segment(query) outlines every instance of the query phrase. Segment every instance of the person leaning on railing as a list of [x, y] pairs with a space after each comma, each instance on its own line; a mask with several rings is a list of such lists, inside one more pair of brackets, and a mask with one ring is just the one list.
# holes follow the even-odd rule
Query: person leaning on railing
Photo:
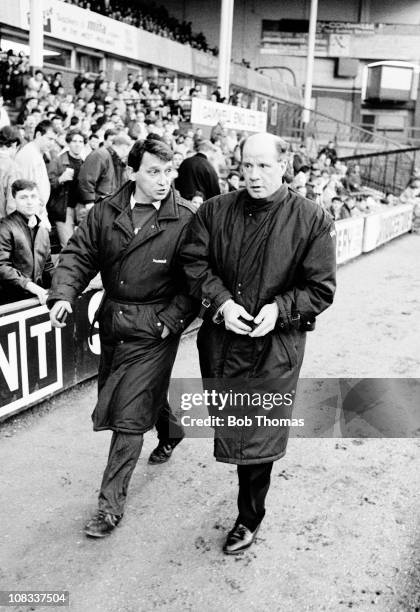
[[12, 184], [11, 188], [15, 206], [15, 211], [3, 218], [0, 222], [0, 303], [7, 303], [21, 300], [36, 296], [41, 304], [45, 304], [52, 277], [53, 266], [50, 250], [49, 230], [43, 224], [39, 215], [41, 204], [39, 193], [35, 182], [23, 179], [19, 179]]

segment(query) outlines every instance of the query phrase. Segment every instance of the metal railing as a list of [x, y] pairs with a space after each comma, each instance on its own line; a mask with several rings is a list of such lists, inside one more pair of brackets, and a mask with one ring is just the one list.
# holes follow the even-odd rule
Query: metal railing
[[413, 176], [416, 163], [416, 158], [420, 148], [406, 148], [386, 151], [346, 156], [339, 158], [349, 166], [353, 163], [360, 166], [360, 174], [363, 184], [386, 193], [391, 193], [394, 195], [399, 196], [408, 185]]
[[309, 137], [318, 148], [324, 145], [329, 141], [335, 141], [337, 149], [341, 155], [353, 155], [388, 150], [394, 150], [407, 146], [397, 141], [367, 129], [362, 128], [354, 124], [345, 122], [316, 111], [311, 111], [309, 124], [305, 126], [302, 121], [302, 114], [304, 107], [284, 101], [279, 101], [278, 104], [275, 125], [271, 121], [272, 112], [268, 122], [268, 130], [294, 142], [305, 142]]

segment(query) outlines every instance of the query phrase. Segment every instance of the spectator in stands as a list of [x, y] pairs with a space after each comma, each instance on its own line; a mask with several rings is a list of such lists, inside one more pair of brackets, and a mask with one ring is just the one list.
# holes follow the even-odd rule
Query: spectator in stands
[[50, 92], [50, 88], [42, 70], [36, 70], [34, 76], [30, 77], [28, 81], [26, 92], [26, 98], [36, 98], [39, 100], [46, 98]]
[[334, 220], [339, 220], [341, 217], [341, 210], [343, 202], [342, 201], [341, 197], [337, 196], [333, 197], [329, 206], [326, 206], [326, 209], [330, 214]]
[[85, 158], [93, 151], [99, 148], [100, 142], [99, 136], [95, 133], [93, 133], [89, 136], [87, 145], [85, 151]]
[[345, 219], [360, 215], [360, 210], [357, 208], [355, 198], [351, 196], [347, 196], [344, 200], [341, 207], [340, 212], [340, 219]]
[[331, 165], [334, 165], [337, 160], [338, 155], [333, 141], [329, 141], [326, 146], [321, 149], [319, 153], [319, 157], [323, 154], [325, 154], [328, 160], [329, 158], [330, 160]]
[[293, 168], [295, 175], [299, 172], [302, 166], [310, 167], [309, 157], [306, 150], [306, 146], [304, 144], [300, 144], [297, 152], [294, 153], [293, 158]]
[[36, 98], [28, 98], [24, 104], [17, 118], [17, 124], [21, 124], [23, 125], [27, 118], [31, 113], [32, 111], [38, 107], [38, 99]]
[[212, 164], [210, 163], [209, 158], [216, 150], [213, 144], [208, 140], [203, 140], [197, 144], [197, 154], [184, 160], [181, 164], [178, 170], [178, 176], [175, 180], [175, 186], [184, 198], [190, 200], [196, 191], [201, 191], [204, 195], [205, 200], [220, 194], [220, 188], [218, 180], [218, 176]]
[[82, 155], [85, 143], [85, 138], [81, 131], [77, 130], [70, 130], [66, 136], [66, 141], [68, 149], [52, 159], [48, 167], [48, 173], [51, 185], [51, 195], [47, 205], [48, 215], [51, 222], [55, 221], [58, 235], [61, 247], [65, 247], [74, 230], [76, 223], [76, 207], [79, 202], [78, 183], [78, 177], [83, 160]]
[[200, 191], [196, 191], [193, 196], [191, 200], [191, 203], [195, 210], [199, 210], [197, 209], [203, 204], [204, 200], [204, 194]]
[[211, 96], [214, 97], [214, 101], [219, 102], [217, 103], [222, 103], [225, 101], [225, 97], [222, 96], [221, 90], [221, 86], [217, 86], [215, 90], [212, 92]]
[[15, 206], [11, 188], [12, 184], [21, 177], [21, 172], [14, 158], [15, 158], [17, 148], [20, 143], [20, 137], [17, 129], [9, 126], [4, 126], [0, 131], [0, 219], [13, 211]]
[[173, 157], [173, 166], [177, 172], [184, 158], [183, 154], [179, 151], [175, 151]]
[[130, 149], [133, 143], [131, 139], [124, 133], [120, 133], [113, 137], [113, 142], [112, 146], [103, 146], [90, 153], [82, 165], [78, 177], [78, 189], [82, 206], [79, 210], [79, 218], [81, 213], [82, 219], [100, 196], [103, 197], [108, 195], [120, 188], [127, 178], [126, 173], [126, 160]]
[[227, 176], [228, 190], [229, 192], [238, 190], [240, 187], [240, 173], [236, 171], [232, 170]]
[[349, 194], [359, 192], [361, 188], [361, 184], [360, 169], [358, 165], [352, 167], [348, 167], [345, 177], [341, 181], [344, 188]]
[[55, 145], [56, 137], [51, 121], [43, 120], [35, 126], [34, 136], [34, 140], [23, 146], [16, 154], [16, 162], [19, 166], [22, 173], [22, 177], [36, 183], [42, 203], [41, 208], [40, 216], [49, 229], [50, 227], [46, 211], [46, 207], [50, 194], [51, 189], [46, 166], [43, 155], [48, 154]]
[[82, 85], [87, 82], [86, 81], [84, 74], [80, 71], [77, 76], [75, 78], [73, 82], [73, 85], [76, 95], [78, 95], [82, 88]]
[[15, 207], [15, 211], [3, 218], [0, 222], [0, 293], [2, 302], [12, 302], [36, 296], [41, 304], [46, 304], [47, 290], [51, 284], [53, 265], [51, 260], [50, 249], [49, 230], [42, 224], [39, 214], [41, 204], [36, 182], [20, 179], [12, 184], [11, 189]]
[[94, 88], [94, 83], [90, 82], [85, 84], [87, 85], [81, 89], [78, 93], [78, 98], [82, 100], [87, 103], [91, 101], [92, 100], [95, 93]]
[[50, 89], [51, 94], [56, 95], [61, 87], [63, 87], [62, 77], [62, 73], [60, 72], [56, 72], [51, 80]]
[[8, 113], [5, 107], [4, 106], [4, 99], [2, 95], [0, 95], [0, 129], [4, 127], [5, 126], [10, 126], [10, 121]]

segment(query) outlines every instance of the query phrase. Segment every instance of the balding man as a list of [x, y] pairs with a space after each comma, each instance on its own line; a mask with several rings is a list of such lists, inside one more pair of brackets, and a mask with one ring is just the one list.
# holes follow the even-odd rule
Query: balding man
[[124, 133], [122, 132], [118, 134], [112, 134], [112, 144], [103, 146], [91, 152], [84, 161], [80, 169], [77, 180], [78, 190], [81, 202], [81, 204], [78, 208], [78, 221], [81, 222], [87, 215], [87, 213], [96, 201], [101, 198], [109, 195], [120, 188], [126, 180], [126, 162], [128, 154], [134, 142]]
[[239, 484], [238, 516], [223, 548], [225, 554], [236, 554], [252, 545], [265, 512], [265, 498], [268, 491], [273, 462], [285, 454], [289, 428], [272, 417], [290, 418], [293, 394], [303, 358], [306, 331], [314, 328], [315, 317], [332, 303], [335, 289], [335, 232], [331, 217], [320, 207], [291, 190], [283, 181], [289, 158], [286, 142], [273, 135], [265, 133], [251, 136], [244, 143], [241, 154], [242, 170], [246, 188], [211, 199], [202, 205], [190, 227], [182, 256], [191, 294], [201, 300], [206, 312], [197, 340], [202, 375], [206, 388], [230, 394], [228, 402], [212, 403], [211, 413], [220, 418], [215, 422], [215, 456], [218, 461], [237, 464]]
[[196, 144], [197, 154], [184, 160], [181, 164], [178, 170], [178, 176], [175, 180], [175, 187], [180, 192], [181, 196], [188, 200], [192, 199], [196, 191], [200, 191], [204, 194], [205, 200], [220, 194], [220, 189], [217, 172], [209, 160], [216, 152], [216, 147], [208, 140], [201, 140]]

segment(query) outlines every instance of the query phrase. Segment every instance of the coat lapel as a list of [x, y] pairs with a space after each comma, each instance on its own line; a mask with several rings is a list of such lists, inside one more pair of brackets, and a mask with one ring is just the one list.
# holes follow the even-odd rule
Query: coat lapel
[[152, 238], [154, 238], [165, 230], [166, 224], [161, 221], [170, 221], [179, 219], [178, 205], [174, 191], [172, 188], [165, 200], [163, 200], [160, 208], [152, 224], [140, 232], [135, 236], [131, 228], [131, 231], [134, 236], [123, 255], [124, 258], [129, 255], [134, 250], [139, 247]]

